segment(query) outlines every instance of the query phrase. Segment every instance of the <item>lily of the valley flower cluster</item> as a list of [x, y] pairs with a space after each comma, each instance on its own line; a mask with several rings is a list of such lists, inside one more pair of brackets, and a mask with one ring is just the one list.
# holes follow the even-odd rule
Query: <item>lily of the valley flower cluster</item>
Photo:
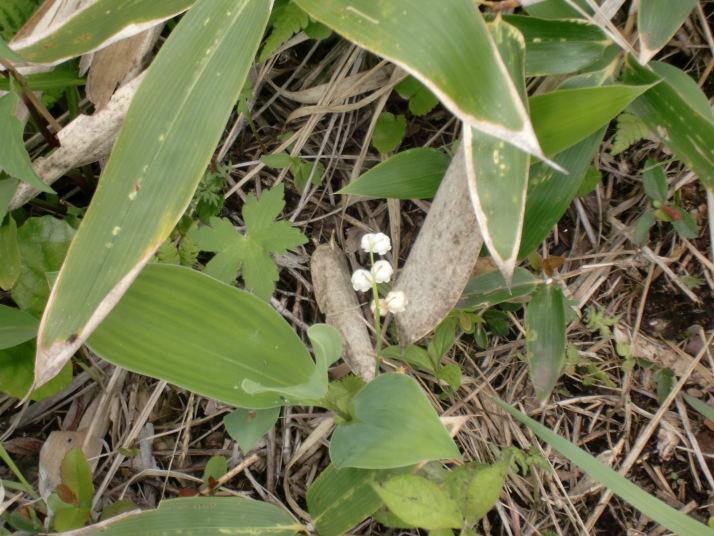
[[[393, 268], [387, 260], [379, 260], [373, 263], [371, 270], [359, 269], [354, 272], [351, 279], [353, 287], [356, 291], [363, 292], [369, 291], [376, 283], [389, 283], [393, 274]], [[391, 248], [390, 238], [382, 233], [365, 234], [361, 241], [361, 248], [370, 254], [372, 260], [374, 252], [384, 256]], [[390, 291], [386, 297], [379, 299], [379, 312], [380, 316], [386, 316], [388, 312], [397, 313], [405, 310], [407, 302], [404, 292], [400, 291]], [[374, 314], [377, 307], [373, 299], [370, 306]]]

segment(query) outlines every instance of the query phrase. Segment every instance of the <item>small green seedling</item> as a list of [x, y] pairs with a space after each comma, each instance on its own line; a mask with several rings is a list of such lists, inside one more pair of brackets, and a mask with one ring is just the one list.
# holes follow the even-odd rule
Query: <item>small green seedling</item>
[[642, 245], [648, 241], [650, 229], [657, 220], [670, 223], [676, 232], [686, 238], [692, 239], [698, 237], [698, 228], [696, 222], [690, 213], [684, 210], [678, 203], [670, 204], [667, 199], [667, 192], [668, 188], [666, 175], [661, 166], [653, 159], [648, 159], [645, 164], [645, 170], [643, 174], [643, 184], [645, 192], [650, 199], [653, 210], [644, 213], [637, 221], [635, 225], [632, 238], [635, 243]]

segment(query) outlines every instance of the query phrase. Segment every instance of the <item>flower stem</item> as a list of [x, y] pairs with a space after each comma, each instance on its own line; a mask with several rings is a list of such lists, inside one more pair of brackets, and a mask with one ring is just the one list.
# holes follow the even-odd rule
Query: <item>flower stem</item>
[[[376, 350], [375, 363], [375, 378], [379, 373], [381, 346], [381, 339], [380, 304], [377, 284], [374, 277], [372, 279], [372, 287], [373, 297], [375, 304], [374, 318], [376, 337], [376, 345], [375, 352]], [[375, 262], [374, 259], [374, 253], [370, 248], [370, 258], [371, 266], [373, 267]]]

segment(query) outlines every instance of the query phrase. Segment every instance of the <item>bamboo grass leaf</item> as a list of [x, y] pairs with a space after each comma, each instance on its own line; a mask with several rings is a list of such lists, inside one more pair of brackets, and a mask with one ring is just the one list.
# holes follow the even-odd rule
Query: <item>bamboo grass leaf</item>
[[206, 168], [246, 77], [268, 17], [270, 2], [262, 0], [202, 0], [185, 16], [165, 43], [137, 91], [96, 193], [73, 243], [52, 292], [40, 326], [35, 376], [38, 385], [52, 377], [110, 311], [172, 229], [186, 208]]
[[640, 0], [637, 21], [641, 46], [639, 61], [646, 65], [675, 34], [697, 3], [697, 0]]

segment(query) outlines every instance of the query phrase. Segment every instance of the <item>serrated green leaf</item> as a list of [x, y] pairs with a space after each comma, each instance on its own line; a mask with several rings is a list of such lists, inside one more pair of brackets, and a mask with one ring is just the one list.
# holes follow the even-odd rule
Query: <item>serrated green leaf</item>
[[174, 244], [173, 240], [169, 239], [165, 240], [162, 244], [157, 250], [155, 255], [156, 255], [158, 262], [168, 264], [180, 264], [180, 258], [177, 246]]
[[538, 400], [543, 401], [549, 396], [560, 375], [565, 356], [566, 326], [564, 297], [562, 288], [556, 283], [544, 284], [536, 291], [528, 305], [526, 313], [526, 337], [530, 377], [535, 389]]
[[54, 193], [53, 189], [46, 185], [35, 172], [33, 168], [23, 140], [24, 125], [15, 115], [15, 110], [20, 98], [14, 93], [10, 92], [0, 98], [0, 170], [4, 170], [8, 175], [21, 180], [43, 192]]
[[434, 197], [449, 165], [450, 159], [444, 152], [431, 148], [414, 148], [396, 154], [387, 160], [380, 163], [362, 175], [337, 193], [400, 199], [425, 199]]
[[649, 129], [645, 123], [637, 116], [629, 112], [622, 112], [617, 119], [617, 128], [610, 154], [614, 156], [624, 151], [637, 142], [648, 137], [649, 133]]
[[384, 154], [392, 152], [398, 147], [402, 140], [406, 130], [406, 118], [402, 115], [396, 116], [388, 112], [382, 112], [378, 118], [374, 130], [371, 143], [380, 153]]
[[223, 418], [223, 423], [227, 432], [238, 444], [244, 454], [247, 454], [257, 443], [276, 423], [280, 415], [280, 406], [272, 408], [256, 409], [238, 408]]
[[258, 62], [261, 63], [268, 59], [281, 45], [308, 25], [309, 21], [308, 15], [297, 5], [291, 1], [277, 4], [273, 10], [269, 23], [273, 27], [268, 38], [267, 38], [259, 55]]
[[393, 513], [408, 524], [429, 530], [444, 528], [460, 528], [463, 523], [463, 518], [455, 501], [438, 485], [422, 477], [411, 475], [400, 475], [392, 478], [383, 483], [374, 486], [377, 493]]

